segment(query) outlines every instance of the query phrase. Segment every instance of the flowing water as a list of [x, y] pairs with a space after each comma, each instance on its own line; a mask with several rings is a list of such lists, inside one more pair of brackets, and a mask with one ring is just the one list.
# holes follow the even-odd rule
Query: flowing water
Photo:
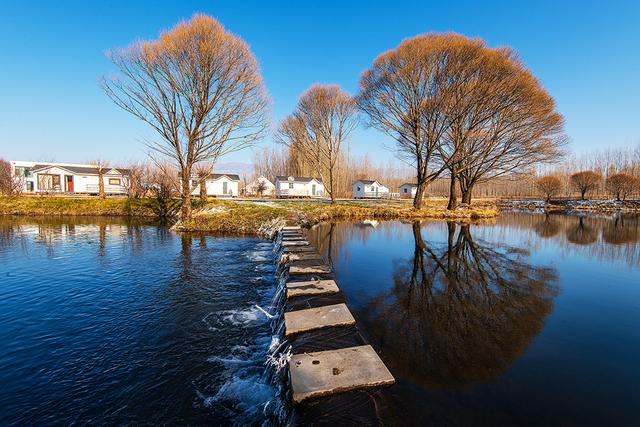
[[[177, 235], [162, 226], [105, 219], [0, 218], [0, 425], [120, 424], [215, 425], [272, 425], [287, 420], [294, 423], [418, 425], [640, 425], [640, 261], [640, 218], [631, 216], [603, 218], [507, 212], [493, 223], [462, 225], [435, 221], [419, 223], [383, 222], [322, 224], [309, 231], [309, 238], [335, 267], [336, 279], [357, 322], [357, 329], [324, 331], [281, 342], [283, 295], [272, 242], [258, 239]], [[373, 345], [398, 381], [388, 388], [317, 399], [291, 411], [281, 387], [289, 346], [310, 351], [366, 342]]]
[[332, 418], [334, 423], [354, 422], [363, 408], [386, 425], [640, 425], [640, 247], [640, 217], [624, 216], [606, 218], [505, 212], [495, 223], [460, 225], [442, 222], [404, 223], [399, 222], [322, 224], [309, 231], [309, 238], [334, 265], [336, 279], [366, 341], [372, 344], [398, 381], [387, 389], [320, 400], [301, 410], [303, 421], [322, 416]]
[[275, 290], [275, 267], [272, 242], [259, 239], [179, 236], [160, 226], [101, 219], [52, 220], [0, 219], [0, 425], [87, 424], [259, 424], [276, 422], [280, 409], [278, 391], [265, 366], [273, 336], [269, 319], [256, 306], [268, 308]]

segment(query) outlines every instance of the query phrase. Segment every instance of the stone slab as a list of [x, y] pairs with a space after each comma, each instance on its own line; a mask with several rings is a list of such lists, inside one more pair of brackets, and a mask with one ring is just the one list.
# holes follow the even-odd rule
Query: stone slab
[[281, 242], [282, 247], [299, 246], [309, 246], [309, 242], [305, 240], [291, 241], [287, 241], [285, 240]]
[[280, 230], [285, 231], [301, 231], [301, 227], [299, 226], [285, 226]]
[[323, 263], [324, 262], [304, 261], [295, 261], [289, 264], [289, 275], [314, 274], [329, 274], [332, 270], [330, 266]]
[[294, 334], [331, 327], [346, 326], [355, 324], [355, 320], [349, 310], [344, 303], [325, 306], [288, 312], [285, 313], [285, 336], [289, 336]]
[[314, 247], [310, 246], [285, 246], [287, 247], [282, 247], [282, 252], [286, 254], [291, 253], [317, 253], [316, 249]]
[[282, 239], [282, 241], [288, 241], [286, 242], [293, 241], [306, 241], [306, 238], [303, 236], [283, 236]]
[[310, 296], [334, 294], [339, 292], [339, 289], [334, 280], [313, 280], [311, 281], [291, 281], [286, 283], [287, 298], [292, 298], [302, 296]]
[[323, 260], [317, 253], [313, 252], [301, 252], [297, 253], [285, 253], [281, 255], [280, 260], [280, 264], [285, 264], [296, 261], [311, 261], [322, 262]]
[[330, 395], [347, 391], [393, 384], [395, 379], [375, 351], [370, 345], [365, 345], [335, 350], [299, 354], [293, 355], [289, 363], [294, 403], [299, 403], [310, 398]]

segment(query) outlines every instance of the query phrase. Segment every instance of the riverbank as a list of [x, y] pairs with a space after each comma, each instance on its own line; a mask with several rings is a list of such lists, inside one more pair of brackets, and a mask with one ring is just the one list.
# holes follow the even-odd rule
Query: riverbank
[[414, 209], [408, 201], [400, 200], [385, 200], [365, 201], [347, 200], [339, 201], [333, 205], [325, 201], [251, 201], [247, 200], [237, 201], [217, 200], [210, 202], [202, 209], [195, 213], [191, 221], [179, 222], [174, 226], [174, 230], [193, 232], [214, 232], [270, 236], [286, 223], [308, 227], [324, 221], [341, 220], [404, 220], [439, 219], [446, 220], [467, 221], [498, 217], [499, 212], [494, 201], [476, 201], [473, 206], [450, 211], [446, 209], [446, 201], [442, 199], [429, 199], [424, 208], [419, 210]]
[[92, 197], [73, 198], [69, 197], [31, 196], [19, 196], [17, 197], [0, 197], [0, 215], [45, 216], [110, 216], [143, 217], [152, 218], [157, 216], [157, 202], [152, 199], [139, 199], [133, 200], [126, 198], [107, 198], [103, 199]]
[[582, 200], [576, 199], [565, 199], [551, 200], [549, 203], [539, 199], [521, 199], [517, 200], [500, 200], [497, 204], [498, 208], [502, 210], [522, 210], [535, 211], [577, 213], [601, 213], [605, 214], [618, 213], [640, 213], [640, 200], [629, 200], [623, 201], [603, 199]]

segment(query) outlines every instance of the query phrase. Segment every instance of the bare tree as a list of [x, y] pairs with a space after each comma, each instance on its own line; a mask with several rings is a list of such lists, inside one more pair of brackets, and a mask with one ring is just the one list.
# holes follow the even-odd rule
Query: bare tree
[[450, 34], [439, 35], [427, 34], [403, 41], [398, 48], [383, 53], [375, 60], [371, 68], [365, 71], [360, 78], [360, 91], [357, 98], [360, 109], [370, 118], [368, 124], [392, 137], [397, 143], [398, 153], [416, 168], [417, 189], [413, 207], [420, 209], [423, 205], [423, 197], [428, 184], [435, 180], [449, 165], [439, 165], [431, 169], [442, 138], [448, 127], [444, 109], [451, 81], [446, 74], [443, 63], [448, 47], [461, 36]]
[[258, 66], [246, 43], [236, 36], [228, 32], [214, 19], [205, 15], [194, 15], [190, 21], [180, 23], [170, 31], [162, 33], [158, 40], [135, 43], [127, 48], [110, 52], [109, 57], [119, 71], [119, 75], [103, 79], [103, 87], [106, 93], [117, 105], [150, 125], [160, 136], [160, 140], [147, 143], [152, 149], [171, 159], [179, 168], [181, 177], [182, 219], [191, 218], [191, 178], [193, 165], [203, 161], [215, 162], [221, 155], [244, 148], [259, 139], [264, 131], [267, 98]]
[[264, 193], [267, 189], [267, 185], [265, 179], [259, 177], [257, 180], [257, 184], [255, 188], [256, 193], [261, 197], [262, 197]]
[[549, 175], [540, 178], [536, 182], [536, 187], [540, 192], [544, 194], [546, 202], [550, 202], [551, 198], [558, 195], [562, 190], [562, 183], [558, 177], [553, 175]]
[[587, 193], [595, 191], [599, 189], [602, 181], [602, 176], [600, 173], [589, 170], [585, 171], [578, 172], [570, 176], [570, 181], [571, 185], [575, 190], [579, 192], [582, 200], [584, 200]]
[[127, 176], [124, 181], [127, 194], [130, 199], [138, 199], [146, 195], [147, 187], [147, 183], [149, 171], [148, 165], [141, 163], [131, 163], [127, 168]]
[[627, 196], [634, 192], [639, 185], [640, 180], [627, 174], [619, 173], [607, 177], [605, 185], [607, 190], [611, 195], [615, 196], [618, 201], [625, 200]]
[[19, 195], [23, 191], [24, 185], [24, 178], [13, 173], [12, 167], [10, 162], [0, 158], [0, 194], [5, 195]]
[[157, 162], [154, 166], [150, 168], [148, 178], [149, 191], [156, 202], [155, 210], [157, 215], [161, 218], [173, 218], [176, 214], [179, 207], [176, 199], [180, 190], [180, 184], [177, 171], [168, 163]]
[[340, 160], [342, 147], [357, 124], [357, 106], [353, 98], [336, 85], [314, 85], [300, 97], [297, 107], [293, 114], [282, 121], [276, 135], [277, 140], [300, 153], [311, 164], [320, 176], [329, 195], [332, 203], [335, 203], [336, 193], [336, 166]]
[[199, 196], [201, 201], [207, 201], [207, 188], [206, 183], [213, 173], [213, 164], [206, 162], [202, 162], [195, 166], [195, 173], [199, 187]]
[[98, 175], [98, 193], [100, 198], [104, 199], [105, 197], [104, 177], [105, 173], [109, 170], [109, 162], [105, 160], [101, 159], [97, 159], [90, 162], [90, 164], [94, 166]]

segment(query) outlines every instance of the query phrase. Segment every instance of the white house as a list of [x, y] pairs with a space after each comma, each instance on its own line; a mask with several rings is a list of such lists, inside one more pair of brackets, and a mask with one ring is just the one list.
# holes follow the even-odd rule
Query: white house
[[253, 196], [260, 195], [258, 196], [273, 195], [275, 192], [275, 185], [269, 180], [263, 176], [259, 176], [246, 186], [243, 191], [246, 195]]
[[417, 184], [410, 183], [407, 183], [403, 184], [399, 187], [400, 191], [400, 197], [403, 198], [415, 198], [417, 188]]
[[275, 191], [276, 197], [322, 197], [324, 194], [324, 186], [321, 180], [315, 178], [287, 176], [276, 176]]
[[[240, 177], [236, 174], [211, 174], [206, 181], [207, 196], [214, 196], [233, 197], [239, 195], [239, 187]], [[197, 178], [192, 178], [192, 194], [196, 195], [200, 194], [200, 186]]]
[[[61, 163], [45, 163], [18, 161], [10, 161], [13, 175], [19, 177], [23, 183], [23, 191], [27, 193], [74, 193], [97, 194], [99, 190], [99, 178], [98, 169], [93, 165]], [[129, 171], [123, 168], [110, 168], [103, 173], [104, 191], [108, 194], [125, 194]]]
[[357, 180], [352, 185], [352, 194], [354, 198], [384, 198], [389, 197], [389, 188], [383, 185], [377, 180]]

